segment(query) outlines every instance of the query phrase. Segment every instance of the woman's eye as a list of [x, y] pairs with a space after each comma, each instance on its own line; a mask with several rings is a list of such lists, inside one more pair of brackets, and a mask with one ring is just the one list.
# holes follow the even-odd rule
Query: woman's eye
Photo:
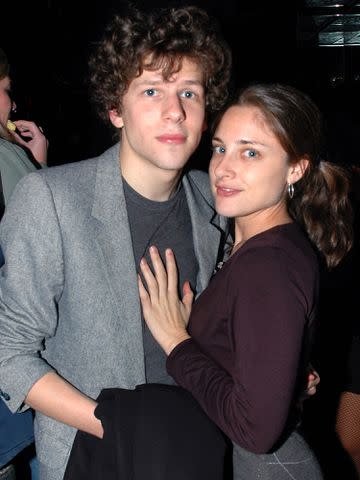
[[187, 98], [193, 98], [195, 95], [195, 93], [191, 91], [187, 90], [186, 90], [181, 93], [181, 95], [182, 97]]
[[250, 158], [256, 157], [258, 154], [259, 153], [255, 150], [251, 149], [248, 149], [244, 151], [245, 156], [246, 156]]
[[223, 154], [225, 153], [225, 148], [222, 146], [213, 145], [212, 148], [212, 149], [214, 153]]
[[146, 89], [144, 93], [145, 93], [146, 96], [155, 96], [157, 92], [156, 89], [150, 88], [148, 89]]

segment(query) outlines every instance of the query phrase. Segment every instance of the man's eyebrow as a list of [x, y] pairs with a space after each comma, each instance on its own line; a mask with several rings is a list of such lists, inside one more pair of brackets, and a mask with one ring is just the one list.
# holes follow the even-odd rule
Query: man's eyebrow
[[[147, 79], [143, 79], [138, 81], [137, 84], [138, 86], [153, 85], [157, 85], [165, 83], [174, 83], [170, 80], [165, 80], [162, 78], [151, 78]], [[190, 85], [197, 85], [201, 87], [203, 87], [204, 86], [202, 80], [189, 79], [188, 80], [184, 80], [179, 84]]]
[[141, 86], [148, 85], [157, 85], [165, 82], [164, 81], [164, 80], [160, 78], [156, 79], [157, 78], [151, 78], [147, 79], [138, 80], [137, 85]]
[[203, 82], [200, 80], [194, 80], [190, 79], [188, 80], [184, 80], [184, 82], [183, 83], [191, 85], [198, 85], [202, 87], [204, 86]]

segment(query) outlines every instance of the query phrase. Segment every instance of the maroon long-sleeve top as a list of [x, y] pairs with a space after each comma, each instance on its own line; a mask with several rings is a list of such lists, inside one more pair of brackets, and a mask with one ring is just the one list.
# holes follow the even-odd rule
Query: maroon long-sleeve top
[[268, 452], [275, 444], [286, 429], [294, 412], [297, 395], [304, 387], [312, 327], [315, 319], [318, 288], [318, 265], [316, 256], [309, 242], [296, 224], [292, 223], [275, 227], [253, 237], [231, 256], [221, 269], [212, 279], [208, 287], [198, 298], [193, 307], [188, 330], [192, 338], [181, 343], [170, 354], [167, 361], [167, 369], [177, 383], [191, 392], [209, 416], [225, 433], [230, 439], [242, 447], [256, 453]]

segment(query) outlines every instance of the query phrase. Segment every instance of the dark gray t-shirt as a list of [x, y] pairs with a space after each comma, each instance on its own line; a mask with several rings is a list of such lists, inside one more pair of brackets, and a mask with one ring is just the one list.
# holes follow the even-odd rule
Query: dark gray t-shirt
[[[126, 201], [136, 268], [139, 273], [139, 262], [144, 255], [150, 263], [149, 247], [155, 244], [164, 260], [165, 249], [170, 247], [174, 251], [179, 271], [179, 283], [180, 289], [185, 280], [189, 280], [195, 294], [196, 279], [198, 271], [198, 264], [194, 252], [191, 220], [184, 189], [181, 184], [174, 196], [169, 200], [162, 202], [153, 201], [145, 198], [132, 189], [123, 178], [125, 197]], [[173, 380], [167, 373], [165, 365], [166, 361], [166, 356], [153, 337], [143, 319], [143, 337], [146, 379], [147, 383], [154, 383], [175, 384]]]

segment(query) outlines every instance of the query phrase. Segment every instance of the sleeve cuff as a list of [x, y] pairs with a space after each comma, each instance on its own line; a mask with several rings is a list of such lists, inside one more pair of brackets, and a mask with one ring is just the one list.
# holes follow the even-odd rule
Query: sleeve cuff
[[177, 345], [170, 353], [167, 358], [166, 363], [167, 372], [171, 375], [175, 372], [176, 368], [177, 361], [181, 356], [182, 354], [187, 353], [194, 350], [198, 350], [196, 343], [192, 338], [188, 338]]

